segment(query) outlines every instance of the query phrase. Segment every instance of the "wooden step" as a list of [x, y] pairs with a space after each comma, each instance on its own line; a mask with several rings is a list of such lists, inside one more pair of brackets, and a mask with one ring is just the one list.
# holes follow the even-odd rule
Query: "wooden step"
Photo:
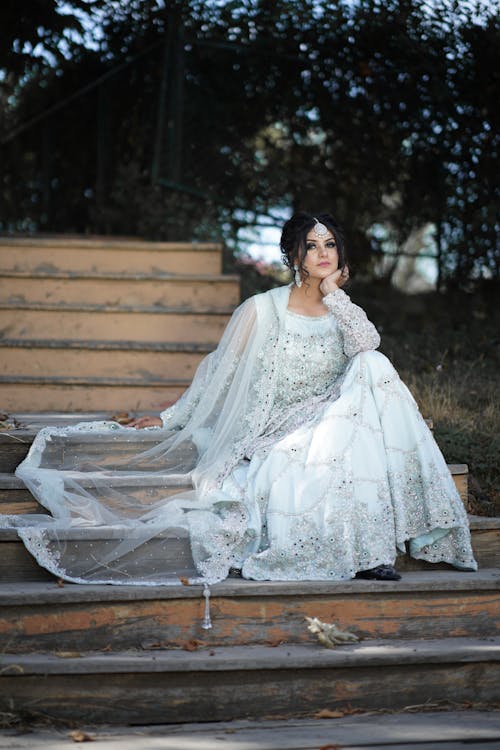
[[[102, 421], [112, 417], [113, 412], [83, 412], [79, 414], [42, 414], [36, 415], [19, 413], [19, 410], [11, 410], [11, 419], [21, 426], [10, 430], [0, 431], [0, 473], [13, 473], [17, 466], [25, 457], [37, 432], [43, 427], [51, 425], [66, 426], [80, 422]], [[467, 499], [467, 480], [468, 468], [466, 464], [449, 464], [449, 468], [458, 489], [463, 499]], [[135, 453], [135, 447], [126, 440], [122, 442], [118, 441], [115, 432], [112, 441], [121, 458]], [[155, 445], [160, 439], [155, 431], [139, 432], [141, 440], [150, 441], [151, 446]], [[87, 451], [95, 441], [91, 433], [88, 437], [76, 436], [75, 441], [85, 442]], [[53, 442], [53, 447], [59, 444], [56, 436]], [[135, 410], [130, 409], [131, 414]]]
[[470, 638], [449, 638], [427, 641], [381, 640], [343, 646], [331, 652], [317, 645], [295, 644], [271, 648], [263, 646], [223, 647], [193, 652], [179, 651], [152, 651], [75, 655], [59, 654], [2, 655], [0, 678], [1, 686], [0, 711], [16, 713], [29, 710], [61, 719], [134, 724], [221, 721], [243, 718], [294, 718], [318, 715], [318, 711], [346, 708], [391, 709], [442, 701], [492, 703], [498, 698], [500, 639]]
[[117, 651], [131, 649], [182, 649], [192, 641], [206, 648], [254, 644], [311, 643], [315, 640], [307, 629], [306, 616], [331, 622], [365, 640], [381, 638], [400, 639], [491, 636], [498, 634], [500, 569], [484, 569], [474, 573], [450, 570], [407, 572], [399, 582], [366, 581], [359, 579], [342, 582], [260, 582], [229, 578], [211, 587], [211, 630], [203, 630], [204, 602], [202, 586], [128, 586], [58, 584], [54, 581], [15, 581], [0, 584], [0, 648], [1, 652], [26, 653], [37, 651]]
[[129, 340], [149, 342], [218, 342], [231, 314], [232, 309], [220, 310], [209, 310], [193, 312], [189, 309], [175, 308], [161, 308], [136, 306], [48, 305], [26, 304], [10, 307], [0, 304], [1, 324], [1, 337], [13, 339], [37, 339], [41, 340], [76, 339], [111, 341]]
[[19, 377], [5, 376], [0, 378], [0, 388], [2, 396], [2, 409], [9, 411], [21, 411], [32, 408], [35, 403], [41, 410], [54, 411], [62, 408], [73, 412], [95, 410], [102, 408], [103, 404], [114, 411], [145, 411], [158, 413], [178, 399], [189, 385], [189, 380], [165, 379], [148, 382], [139, 382], [135, 379], [118, 378], [69, 378]]
[[[19, 413], [11, 416], [24, 426], [19, 429], [0, 431], [0, 473], [13, 473], [20, 462], [26, 455], [37, 433], [44, 425], [65, 426], [81, 422], [104, 421], [112, 418], [113, 412], [97, 412], [84, 412], [80, 415], [72, 413], [70, 418], [65, 415], [40, 415], [40, 421], [34, 423], [32, 415]], [[157, 430], [141, 430], [134, 433], [134, 440], [130, 443], [130, 436], [128, 430], [123, 432], [114, 432], [100, 435], [100, 442], [112, 443], [114, 454], [121, 460], [136, 453], [138, 442], [146, 448], [154, 447], [163, 440]], [[51, 458], [57, 459], [63, 467], [63, 444], [69, 440], [68, 445], [73, 445], [77, 451], [79, 446], [84, 446], [87, 453], [93, 449], [98, 452], [98, 448], [94, 437], [92, 433], [76, 435], [72, 438], [61, 439], [55, 434], [50, 446]], [[123, 434], [123, 440], [118, 439]]]
[[[10, 471], [14, 471], [16, 467], [10, 453], [8, 462], [9, 471], [0, 474], [0, 513], [18, 513], [43, 512], [21, 480], [13, 475]], [[483, 528], [496, 523], [496, 519], [476, 516], [470, 516], [477, 528], [480, 522], [484, 524]], [[58, 444], [56, 440], [52, 446], [51, 457], [59, 456], [59, 462], [62, 468], [64, 463], [63, 455], [58, 453]], [[129, 445], [123, 444], [123, 451], [117, 446], [118, 450], [117, 457], [121, 459], [128, 454]], [[159, 478], [152, 478], [160, 490], [169, 483]], [[15, 455], [21, 455], [20, 444], [13, 443], [8, 445], [16, 450]], [[86, 448], [88, 456], [93, 454], [89, 450], [90, 446]], [[27, 448], [25, 443], [23, 451]], [[450, 466], [452, 473], [454, 468]]]
[[122, 273], [109, 274], [56, 272], [48, 273], [4, 272], [0, 278], [0, 302], [5, 304], [40, 303], [117, 306], [145, 306], [189, 308], [194, 311], [220, 308], [224, 310], [235, 307], [240, 302], [239, 280], [237, 276], [221, 276], [154, 275]]
[[[0, 529], [0, 582], [53, 580], [52, 575], [38, 565], [26, 549], [14, 530], [8, 528]], [[193, 578], [196, 574], [190, 551], [190, 543], [184, 531], [166, 533], [148, 544], [162, 562], [164, 569], [157, 574], [177, 578], [181, 575]], [[470, 516], [472, 545], [474, 554], [480, 568], [500, 567], [499, 543], [500, 539], [500, 519]], [[91, 529], [76, 529], [64, 534], [66, 561], [79, 560], [83, 569], [90, 567], [90, 561], [99, 544], [104, 555], [108, 538], [116, 539], [118, 531], [108, 532], [105, 526]], [[396, 567], [404, 574], [414, 571], [425, 571], [452, 570], [446, 563], [433, 564], [411, 558], [408, 554], [399, 555], [396, 560]], [[23, 500], [3, 505], [15, 509], [25, 504]], [[170, 488], [166, 491], [159, 490], [159, 496], [168, 497], [173, 493]], [[127, 559], [130, 565], [138, 565], [133, 552]], [[123, 532], [124, 538], [130, 531], [126, 528]], [[141, 569], [135, 568], [139, 574]]]
[[49, 378], [59, 378], [63, 372], [65, 377], [82, 378], [87, 374], [91, 377], [116, 379], [117, 374], [136, 379], [143, 384], [168, 378], [191, 381], [202, 358], [216, 347], [216, 343], [175, 342], [91, 341], [66, 339], [49, 341], [24, 339], [2, 339], [0, 343], [0, 376], [11, 376], [16, 383], [15, 377], [21, 374]]
[[[129, 497], [134, 497], [137, 502], [149, 503], [161, 500], [180, 491], [192, 489], [192, 485], [184, 486], [168, 477], [161, 479], [154, 475], [147, 477], [143, 475], [110, 478], [106, 477], [100, 480], [89, 474], [87, 478], [83, 475], [78, 475], [83, 487], [87, 487], [99, 494], [99, 483], [101, 487], [100, 496], [106, 495], [118, 488]], [[20, 479], [12, 474], [0, 474], [0, 514], [13, 515], [32, 513], [47, 513], [46, 509], [38, 503]]]
[[[471, 708], [469, 704], [439, 702], [399, 711], [368, 712], [346, 709], [335, 712], [318, 713], [315, 718], [274, 720], [232, 720], [225, 722], [211, 721], [164, 725], [138, 726], [102, 725], [98, 727], [79, 723], [79, 731], [95, 742], [94, 750], [163, 750], [239, 750], [467, 750], [493, 750], [500, 745], [500, 720], [494, 706]], [[58, 727], [30, 726], [29, 732], [24, 733], [11, 729], [6, 738], [15, 735], [15, 750], [74, 750], [73, 740]], [[14, 744], [1, 746], [13, 750]]]
[[199, 275], [221, 274], [222, 245], [218, 243], [182, 243], [152, 242], [115, 238], [98, 238], [88, 239], [58, 236], [47, 238], [40, 237], [26, 238], [0, 238], [0, 275], [4, 272], [81, 272], [114, 273], [121, 271], [147, 274], [166, 273]]

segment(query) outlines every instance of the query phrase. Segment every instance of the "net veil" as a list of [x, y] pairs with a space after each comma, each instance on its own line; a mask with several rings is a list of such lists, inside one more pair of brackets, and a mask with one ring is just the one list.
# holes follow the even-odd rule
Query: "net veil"
[[[283, 320], [288, 303], [289, 287], [283, 287], [249, 299], [235, 311], [216, 350], [203, 359], [187, 392], [162, 414], [163, 428], [137, 430], [109, 422], [82, 423], [71, 427], [45, 427], [37, 434], [29, 453], [16, 472], [49, 514], [4, 517], [4, 525], [13, 526], [37, 561], [57, 576], [76, 582], [154, 585], [177, 583], [186, 576], [191, 582], [214, 582], [203, 575], [203, 560], [198, 560], [189, 540], [206, 512], [220, 519], [221, 551], [220, 575], [211, 574], [216, 581], [226, 576], [228, 567], [251, 542], [252, 524], [237, 494], [230, 498], [220, 490], [222, 483], [241, 460], [251, 456], [252, 448], [267, 422], [273, 402]], [[231, 515], [231, 529], [226, 521]]]

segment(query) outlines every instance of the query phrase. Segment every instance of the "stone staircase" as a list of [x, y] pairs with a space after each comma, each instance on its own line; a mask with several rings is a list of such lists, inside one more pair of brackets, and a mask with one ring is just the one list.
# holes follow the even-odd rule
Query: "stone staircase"
[[[348, 710], [376, 710], [437, 703], [485, 705], [498, 700], [498, 625], [500, 570], [498, 550], [500, 519], [470, 517], [473, 545], [481, 569], [476, 573], [465, 573], [400, 557], [397, 565], [404, 573], [400, 582], [255, 582], [231, 578], [210, 588], [211, 628], [207, 629], [204, 590], [199, 586], [120, 586], [74, 585], [60, 581], [36, 564], [12, 531], [0, 529], [0, 712], [31, 718], [39, 716], [72, 721], [143, 724], [266, 718], [289, 719]], [[221, 248], [217, 245], [146, 243], [129, 240], [47, 238], [43, 240], [0, 239], [1, 409], [15, 415], [20, 427], [0, 432], [0, 513], [17, 514], [45, 512], [13, 473], [41, 426], [107, 418], [115, 411], [158, 411], [185, 389], [201, 357], [213, 348], [238, 298], [238, 279], [221, 275]], [[306, 628], [305, 616], [315, 616], [356, 634], [361, 641], [329, 651], [318, 645]], [[170, 562], [189, 576], [193, 565], [187, 538], [167, 539]], [[77, 531], [68, 536], [67, 547], [96, 543], [106, 538], [106, 528], [94, 529], [95, 540]], [[467, 498], [467, 465], [449, 465], [462, 499]], [[156, 485], [127, 486], [130, 493], [174, 493], [178, 487], [165, 488], [161, 478]], [[122, 458], [129, 448], [114, 438], [114, 445]], [[152, 444], [158, 439], [154, 431], [141, 436]], [[55, 440], [52, 446], [56, 456], [61, 449]]]
[[232, 311], [239, 301], [239, 281], [237, 276], [222, 275], [222, 248], [220, 244], [198, 243], [156, 243], [125, 239], [49, 237], [45, 238], [0, 238], [0, 384], [2, 395], [0, 407], [3, 411], [80, 412], [100, 409], [156, 411], [177, 398], [188, 385], [201, 358], [215, 347]]

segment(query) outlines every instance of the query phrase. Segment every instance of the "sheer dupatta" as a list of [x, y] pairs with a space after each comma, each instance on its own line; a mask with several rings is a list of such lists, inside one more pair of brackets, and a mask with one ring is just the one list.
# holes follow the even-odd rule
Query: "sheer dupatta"
[[[43, 566], [59, 577], [75, 582], [154, 585], [176, 583], [185, 575], [193, 576], [187, 540], [198, 510], [224, 515], [228, 500], [218, 498], [218, 489], [239, 461], [245, 457], [266, 425], [273, 405], [283, 322], [289, 298], [289, 287], [282, 287], [246, 300], [234, 313], [216, 350], [202, 360], [190, 387], [178, 401], [161, 415], [164, 427], [137, 431], [111, 422], [84, 423], [66, 428], [45, 427], [38, 433], [27, 457], [15, 471], [50, 515], [3, 516], [3, 526], [14, 526], [27, 548]], [[226, 557], [219, 576], [223, 577], [230, 557]], [[242, 545], [246, 520], [242, 517]], [[195, 580], [204, 581], [203, 574]]]

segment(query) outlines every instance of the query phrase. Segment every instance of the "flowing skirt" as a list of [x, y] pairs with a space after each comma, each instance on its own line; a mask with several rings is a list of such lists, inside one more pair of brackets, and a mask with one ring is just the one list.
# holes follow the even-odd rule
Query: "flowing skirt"
[[[204, 488], [203, 493], [177, 490], [174, 499], [155, 461], [150, 475], [140, 470], [144, 446], [153, 434], [100, 423], [62, 430], [47, 427], [37, 436], [29, 455], [16, 472], [53, 516], [5, 518], [3, 524], [15, 526], [21, 539], [40, 564], [59, 577], [75, 582], [153, 585], [170, 584], [189, 578], [191, 582], [211, 583], [225, 579], [231, 567], [241, 568], [243, 577], [260, 580], [346, 580], [359, 571], [394, 562], [399, 551], [430, 562], [445, 562], [462, 569], [476, 570], [465, 510], [443, 457], [414, 400], [388, 359], [377, 351], [367, 351], [353, 356], [330, 400], [305, 400], [291, 428], [273, 436], [263, 436], [218, 487]], [[102, 445], [116, 438], [123, 458], [103, 460]], [[135, 454], [136, 473], [127, 464], [127, 444]], [[99, 455], [100, 465], [93, 466], [93, 450]], [[76, 456], [75, 440], [80, 441]]]
[[445, 461], [414, 400], [389, 360], [378, 351], [368, 351], [351, 358], [338, 396], [311, 419], [305, 402], [302, 425], [266, 448], [256, 451], [249, 460], [242, 461], [225, 481], [220, 493], [214, 493], [212, 508], [218, 504], [217, 515], [210, 508], [190, 514], [190, 530], [193, 552], [199, 571], [210, 579], [224, 577], [230, 565], [240, 567], [244, 578], [263, 580], [342, 580], [354, 577], [356, 572], [384, 564], [394, 564], [397, 554], [408, 550], [413, 557], [432, 562], [445, 562], [462, 569], [476, 570], [466, 513]]

